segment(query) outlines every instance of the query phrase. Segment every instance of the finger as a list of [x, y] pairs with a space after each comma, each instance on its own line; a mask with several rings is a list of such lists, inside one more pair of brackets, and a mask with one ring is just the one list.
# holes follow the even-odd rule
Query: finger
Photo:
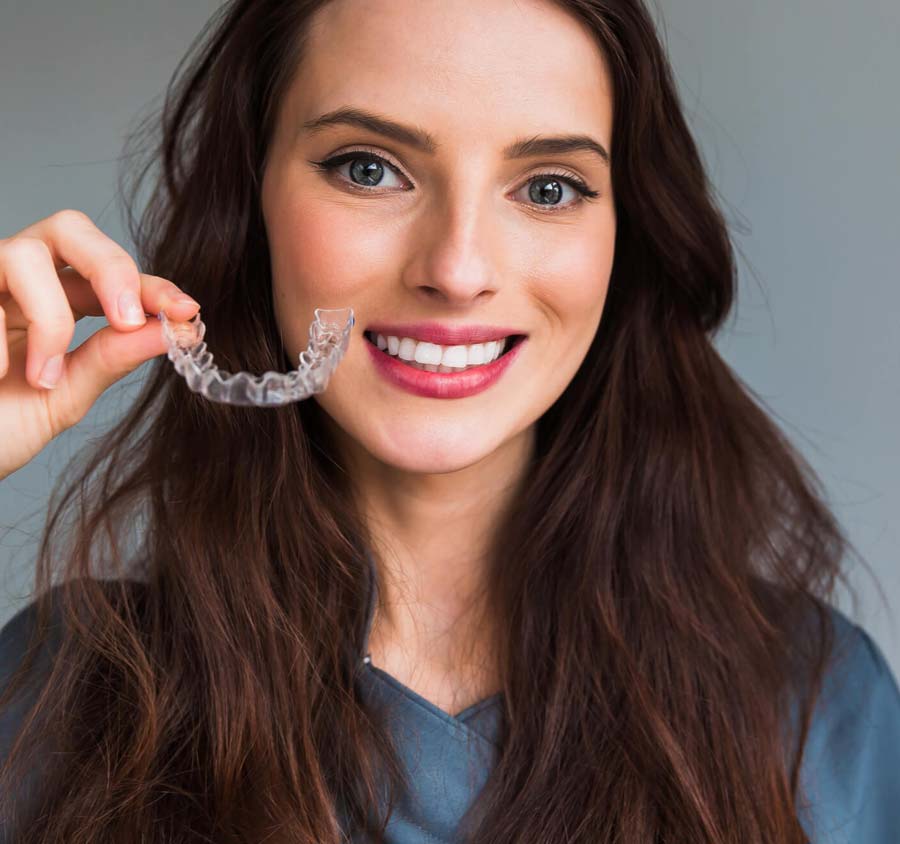
[[[162, 309], [172, 313], [175, 320], [189, 319], [199, 307], [194, 300], [180, 301], [179, 297], [185, 296], [182, 290], [170, 281], [161, 277], [141, 273], [142, 299], [146, 304], [146, 312], [154, 315]], [[66, 267], [56, 272], [76, 322], [85, 316], [101, 317], [105, 315], [101, 304], [89, 280], [84, 278], [71, 267]], [[9, 293], [4, 294], [0, 293], [0, 304], [7, 309], [7, 326], [9, 330], [26, 329], [29, 322], [21, 308]]]
[[111, 326], [106, 326], [96, 332], [75, 349], [67, 354], [65, 370], [57, 388], [48, 395], [51, 409], [60, 430], [70, 427], [83, 418], [100, 395], [113, 384], [147, 361], [165, 352], [167, 346], [160, 323], [155, 318], [139, 329], [126, 333], [120, 332]]
[[150, 307], [158, 309], [159, 302], [144, 302], [142, 294], [141, 274], [134, 260], [125, 249], [102, 232], [85, 213], [70, 209], [65, 209], [35, 223], [20, 234], [38, 237], [47, 244], [57, 269], [70, 266], [90, 283], [110, 324], [120, 330], [128, 331], [145, 323], [145, 311]]
[[[6, 304], [7, 331], [27, 329], [27, 342], [25, 380], [35, 388], [52, 388], [59, 379], [65, 363], [65, 355], [74, 333], [74, 315], [68, 297], [71, 293], [76, 311], [104, 315], [96, 290], [96, 285], [73, 268], [56, 271], [49, 248], [44, 241], [28, 236], [18, 235], [10, 240], [0, 241], [0, 289], [9, 293]], [[139, 275], [139, 285], [146, 285], [151, 308], [169, 307], [176, 319], [187, 318], [197, 310], [197, 304], [176, 303], [175, 296], [181, 292], [177, 286], [158, 276]]]
[[[28, 335], [26, 361], [26, 381], [35, 387], [50, 386], [74, 333], [74, 318], [56, 274], [48, 248], [43, 241], [30, 237], [18, 237], [0, 243], [0, 290], [9, 291], [27, 323]], [[49, 362], [45, 382], [41, 385], [41, 374]]]

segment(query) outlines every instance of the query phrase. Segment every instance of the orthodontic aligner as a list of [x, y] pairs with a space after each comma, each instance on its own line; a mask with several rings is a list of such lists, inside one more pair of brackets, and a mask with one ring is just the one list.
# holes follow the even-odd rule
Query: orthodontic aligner
[[199, 312], [189, 321], [170, 321], [162, 310], [157, 314], [169, 345], [167, 355], [191, 390], [215, 402], [247, 406], [277, 406], [305, 399], [324, 390], [334, 370], [345, 354], [355, 320], [352, 307], [334, 309], [315, 309], [315, 320], [310, 324], [308, 348], [299, 355], [298, 368], [286, 373], [268, 371], [259, 376], [246, 372], [240, 372], [233, 375], [216, 367], [203, 339], [206, 329]]

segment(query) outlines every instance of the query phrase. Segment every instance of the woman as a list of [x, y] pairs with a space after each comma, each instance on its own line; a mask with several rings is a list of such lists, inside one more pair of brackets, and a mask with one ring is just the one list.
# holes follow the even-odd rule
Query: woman
[[[0, 243], [9, 352], [0, 387], [7, 436], [3, 475], [26, 463], [55, 433], [76, 423], [103, 389], [151, 357], [155, 367], [133, 409], [88, 458], [51, 515], [38, 564], [38, 598], [2, 630], [5, 830], [15, 842], [665, 842], [887, 842], [897, 827], [900, 701], [895, 680], [871, 638], [828, 603], [849, 547], [810, 469], [710, 343], [732, 306], [737, 275], [726, 225], [716, 206], [650, 18], [639, 1], [373, 0], [227, 2], [179, 71], [162, 115], [155, 191], [132, 232], [146, 275], [83, 214], [65, 210]], [[225, 406], [190, 393], [167, 359], [158, 312], [188, 320], [199, 306], [174, 301], [183, 290], [200, 303], [217, 364], [227, 370], [289, 370], [303, 348], [314, 307], [354, 307], [356, 322], [348, 351], [323, 394], [277, 409]], [[70, 354], [55, 389], [41, 387], [42, 364], [68, 347], [73, 317], [88, 313], [111, 322]], [[459, 367], [464, 345], [466, 371], [415, 372], [416, 340], [439, 346], [441, 365]], [[50, 538], [77, 495], [81, 517], [59, 560]], [[141, 298], [139, 327], [115, 308], [128, 291]], [[149, 166], [130, 185], [132, 207]]]

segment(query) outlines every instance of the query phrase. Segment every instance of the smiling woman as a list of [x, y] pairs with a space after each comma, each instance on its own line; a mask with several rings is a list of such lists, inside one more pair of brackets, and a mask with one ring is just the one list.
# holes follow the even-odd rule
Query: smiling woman
[[[221, 366], [242, 370], [283, 369], [305, 349], [315, 308], [355, 310], [349, 346], [323, 392], [291, 406], [264, 408], [205, 403], [160, 359], [131, 412], [90, 456], [48, 524], [53, 532], [67, 503], [80, 502], [59, 585], [52, 586], [52, 545], [42, 547], [39, 596], [0, 633], [0, 800], [10, 842], [358, 842], [794, 844], [888, 844], [900, 823], [896, 758], [900, 752], [900, 693], [878, 647], [829, 602], [848, 545], [810, 469], [711, 344], [733, 304], [736, 272], [731, 242], [684, 118], [663, 49], [641, 0], [233, 0], [224, 4], [178, 73], [158, 123], [158, 181], [132, 233], [146, 267], [185, 286], [199, 302]], [[118, 540], [138, 518], [148, 524], [138, 555], [126, 557]], [[151, 167], [143, 167], [129, 186], [133, 206]]]

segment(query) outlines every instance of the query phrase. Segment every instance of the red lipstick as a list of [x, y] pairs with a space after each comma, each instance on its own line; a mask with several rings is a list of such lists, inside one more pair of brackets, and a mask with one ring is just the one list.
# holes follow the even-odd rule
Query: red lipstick
[[[381, 350], [368, 339], [363, 340], [378, 372], [389, 382], [413, 394], [424, 397], [449, 399], [466, 397], [484, 391], [498, 380], [518, 356], [527, 341], [526, 337], [520, 336], [500, 357], [488, 364], [475, 366], [460, 372], [450, 373], [432, 372], [415, 368]], [[426, 336], [410, 331], [406, 333], [401, 332], [399, 336], [413, 336], [417, 339], [426, 340]], [[477, 341], [458, 342], [445, 340], [442, 345], [467, 345]], [[509, 336], [510, 332], [501, 328], [499, 337]], [[476, 327], [477, 332], [494, 331], [483, 327]], [[393, 326], [389, 333], [395, 336], [397, 326]], [[427, 342], [438, 342], [429, 338]]]

